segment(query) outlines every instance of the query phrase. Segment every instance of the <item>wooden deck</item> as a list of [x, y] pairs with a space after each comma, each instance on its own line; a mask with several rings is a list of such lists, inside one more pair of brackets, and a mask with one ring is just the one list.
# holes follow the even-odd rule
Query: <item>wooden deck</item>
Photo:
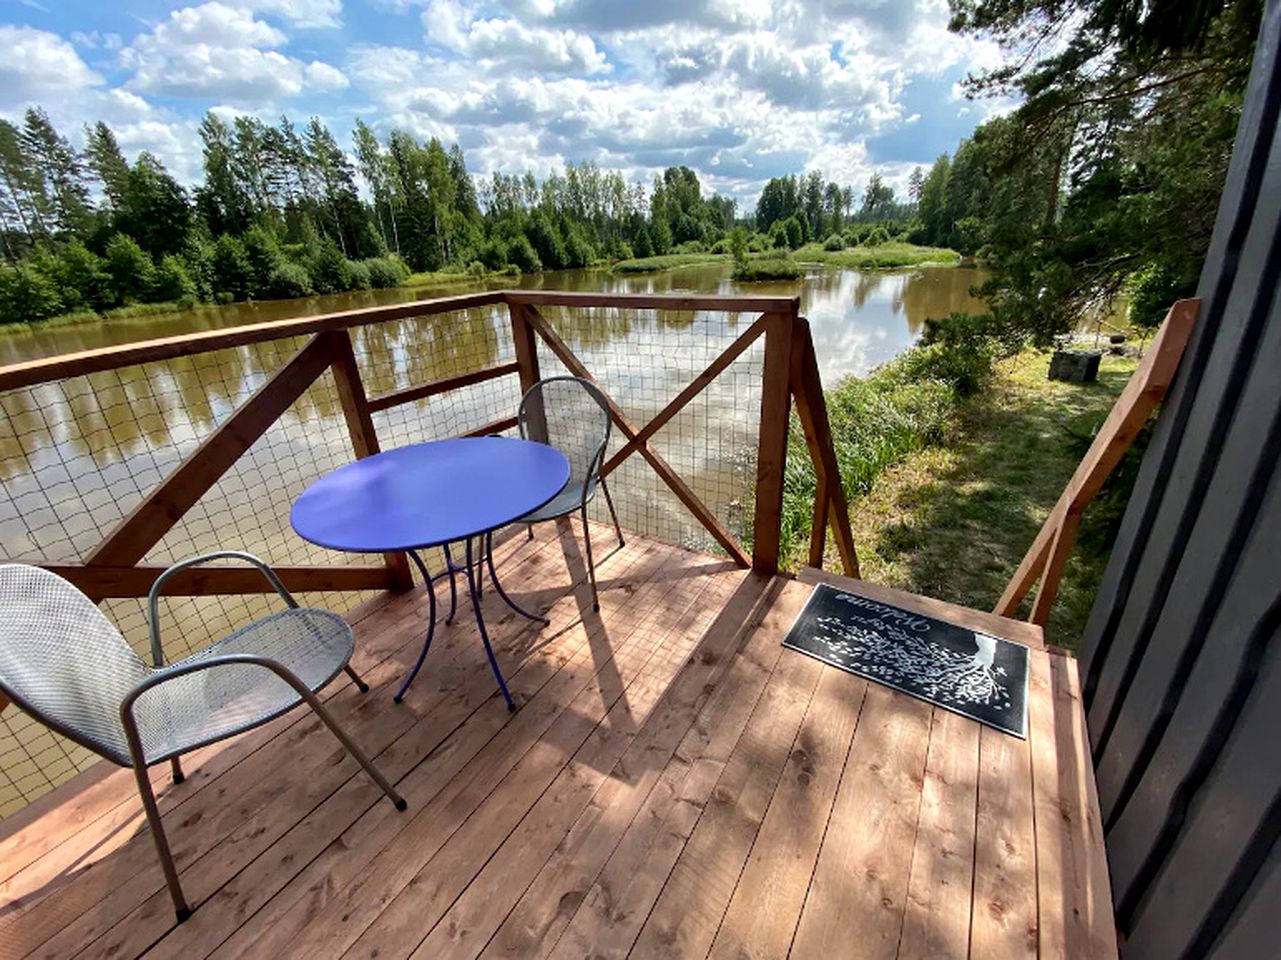
[[[0, 839], [0, 956], [7, 957], [494, 957], [1114, 957], [1110, 900], [1074, 662], [1038, 648], [1033, 651], [1029, 740], [1021, 741], [781, 648], [780, 639], [809, 592], [803, 582], [744, 573], [727, 562], [636, 538], [600, 561], [602, 611], [593, 615], [577, 544], [564, 526], [544, 525], [534, 543], [518, 536], [499, 549], [507, 586], [520, 601], [550, 611], [552, 626], [538, 631], [486, 597], [491, 632], [521, 710], [509, 715], [498, 697], [470, 615], [444, 630], [404, 705], [392, 703], [391, 689], [418, 651], [425, 607], [422, 591], [379, 598], [353, 616], [358, 638], [355, 665], [375, 687], [363, 697], [345, 679], [327, 691], [335, 712], [405, 794], [411, 808], [398, 814], [310, 714], [302, 710], [188, 760], [188, 781], [172, 786], [166, 764], [155, 771], [170, 838], [195, 915], [177, 928], [129, 771], [113, 770]], [[1002, 632], [1036, 642], [1036, 628], [1007, 621]], [[597, 549], [614, 541], [601, 529]]]

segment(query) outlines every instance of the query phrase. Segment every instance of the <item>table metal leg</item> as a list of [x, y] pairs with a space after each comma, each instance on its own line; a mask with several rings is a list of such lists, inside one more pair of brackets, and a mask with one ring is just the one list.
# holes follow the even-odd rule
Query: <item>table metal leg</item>
[[455, 616], [456, 608], [456, 597], [457, 595], [455, 574], [456, 568], [451, 556], [450, 545], [447, 543], [443, 545], [443, 549], [450, 586], [450, 605], [449, 612], [445, 620], [445, 625], [451, 625]]
[[[471, 599], [479, 631], [492, 669], [510, 712], [516, 709], [494, 653], [486, 630], [475, 580], [472, 569], [473, 565], [473, 554], [471, 541], [469, 537], [466, 543], [466, 557], [463, 569], [465, 571]], [[501, 587], [497, 587], [502, 594]]]
[[482, 548], [486, 556], [492, 582], [500, 597], [517, 613], [531, 620], [549, 625], [550, 621], [548, 617], [529, 612], [518, 605], [507, 595], [498, 578], [493, 558], [492, 543], [492, 533], [485, 534]]
[[423, 577], [429, 602], [429, 613], [427, 630], [422, 649], [415, 664], [404, 680], [401, 686], [393, 698], [396, 703], [402, 702], [405, 693], [421, 668], [432, 642], [436, 617], [436, 603], [434, 592], [433, 580], [420, 556], [414, 550], [407, 551], [407, 555], [414, 561]]

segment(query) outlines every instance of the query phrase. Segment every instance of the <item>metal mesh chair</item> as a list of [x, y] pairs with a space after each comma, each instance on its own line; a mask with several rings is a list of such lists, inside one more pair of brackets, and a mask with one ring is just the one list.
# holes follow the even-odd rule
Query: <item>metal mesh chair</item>
[[[0, 689], [13, 703], [59, 733], [121, 766], [132, 767], [179, 922], [189, 915], [146, 768], [170, 759], [176, 783], [183, 780], [178, 755], [258, 726], [306, 701], [401, 811], [406, 802], [336, 722], [314, 694], [344, 669], [363, 693], [368, 688], [349, 666], [355, 639], [346, 620], [327, 610], [300, 608], [268, 565], [249, 554], [223, 551], [199, 556], [172, 566], [156, 579], [147, 602], [154, 668], [145, 665], [97, 606], [69, 582], [47, 570], [20, 564], [0, 564]], [[195, 654], [164, 666], [158, 619], [158, 598], [163, 584], [178, 570], [219, 558], [237, 559], [257, 566], [288, 607], [252, 623]]]
[[598, 486], [603, 491], [621, 548], [624, 541], [613, 502], [601, 473], [611, 428], [609, 401], [594, 384], [583, 378], [561, 376], [539, 380], [523, 395], [518, 412], [518, 425], [521, 437], [549, 444], [566, 456], [571, 468], [570, 478], [563, 490], [548, 503], [517, 521], [531, 525], [529, 535], [532, 539], [532, 524], [579, 512], [583, 523], [585, 551], [595, 610], [600, 610], [586, 509]]

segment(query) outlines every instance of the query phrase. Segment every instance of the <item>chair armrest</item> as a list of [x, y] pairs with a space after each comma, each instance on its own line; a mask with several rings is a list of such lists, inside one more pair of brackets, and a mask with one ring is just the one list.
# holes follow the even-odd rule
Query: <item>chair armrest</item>
[[172, 575], [184, 569], [218, 559], [236, 559], [241, 560], [257, 568], [290, 608], [298, 608], [297, 603], [271, 567], [258, 557], [243, 551], [214, 551], [177, 562], [169, 567], [157, 577], [148, 594], [148, 619], [154, 667], [162, 667], [164, 662], [159, 632], [158, 611], [158, 600], [162, 586]]
[[262, 655], [247, 653], [231, 653], [212, 656], [156, 670], [130, 690], [121, 702], [120, 717], [135, 767], [139, 769], [146, 768], [145, 758], [133, 712], [134, 705], [138, 698], [149, 690], [171, 680], [193, 673], [217, 667], [232, 665], [255, 665], [271, 670], [293, 688], [301, 698], [311, 704], [318, 702], [313, 691], [295, 674], [277, 660]]

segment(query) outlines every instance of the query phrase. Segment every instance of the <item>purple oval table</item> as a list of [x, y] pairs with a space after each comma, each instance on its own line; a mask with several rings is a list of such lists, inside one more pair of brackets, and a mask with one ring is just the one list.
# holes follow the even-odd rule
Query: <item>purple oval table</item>
[[[563, 454], [551, 447], [534, 441], [497, 437], [448, 439], [402, 447], [346, 464], [313, 483], [296, 500], [291, 511], [291, 525], [302, 538], [321, 546], [346, 552], [373, 553], [404, 552], [414, 561], [425, 581], [429, 603], [429, 623], [422, 651], [394, 698], [399, 703], [421, 667], [432, 642], [436, 613], [433, 581], [449, 576], [452, 598], [446, 623], [452, 622], [456, 603], [455, 574], [464, 573], [485, 651], [509, 710], [516, 709], [494, 654], [482, 616], [473, 568], [472, 538], [478, 538], [482, 561], [487, 558], [491, 578], [501, 598], [522, 616], [547, 622], [546, 618], [524, 611], [507, 596], [497, 577], [492, 554], [492, 533], [549, 502], [568, 482], [571, 467]], [[417, 550], [442, 546], [446, 560], [446, 570], [431, 576]], [[449, 545], [466, 542], [464, 564], [454, 564]]]

